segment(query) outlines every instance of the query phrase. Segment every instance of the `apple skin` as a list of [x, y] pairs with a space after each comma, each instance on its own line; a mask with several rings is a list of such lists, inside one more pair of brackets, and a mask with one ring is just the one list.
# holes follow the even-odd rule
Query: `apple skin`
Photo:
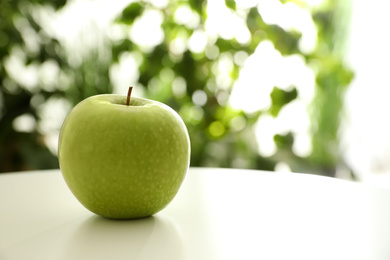
[[168, 205], [174, 198], [183, 182], [189, 166], [190, 158], [190, 141], [187, 129], [181, 118], [173, 109], [159, 102], [131, 96], [130, 106], [126, 105], [127, 96], [108, 94], [89, 97], [75, 106], [65, 119], [61, 129], [59, 139], [58, 156], [60, 168], [65, 181], [72, 192], [82, 205], [91, 211], [103, 217], [117, 219], [130, 219], [150, 216], [158, 212]]

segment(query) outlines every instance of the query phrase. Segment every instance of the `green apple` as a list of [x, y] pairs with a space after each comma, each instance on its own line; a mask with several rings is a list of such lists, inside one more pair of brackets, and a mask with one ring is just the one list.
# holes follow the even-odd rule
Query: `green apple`
[[128, 105], [130, 95], [126, 96], [109, 94], [89, 97], [76, 105], [66, 118], [62, 126], [59, 139], [58, 157], [61, 171], [66, 183], [74, 195], [84, 207], [95, 213], [104, 217], [118, 219], [128, 219], [146, 217], [157, 213], [169, 204], [178, 192], [188, 170], [190, 158], [190, 143], [187, 129], [181, 118], [173, 109], [159, 102], [141, 98], [132, 97]]

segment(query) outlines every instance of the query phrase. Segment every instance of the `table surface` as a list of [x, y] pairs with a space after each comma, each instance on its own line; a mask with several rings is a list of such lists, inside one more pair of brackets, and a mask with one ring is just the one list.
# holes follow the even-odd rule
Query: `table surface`
[[58, 170], [0, 174], [0, 259], [118, 259], [162, 259], [177, 260], [282, 259], [390, 259], [390, 190], [332, 178], [294, 173], [282, 173], [247, 170], [203, 168], [191, 168], [179, 193], [166, 208], [152, 217], [138, 220], [124, 221], [108, 220], [95, 215], [83, 207], [70, 192]]

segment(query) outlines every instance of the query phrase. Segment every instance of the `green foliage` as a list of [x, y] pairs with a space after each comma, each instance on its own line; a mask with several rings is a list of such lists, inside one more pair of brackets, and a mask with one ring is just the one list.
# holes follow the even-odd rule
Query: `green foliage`
[[136, 17], [140, 16], [142, 13], [144, 9], [143, 5], [141, 3], [135, 2], [129, 5], [123, 10], [121, 15], [116, 21], [119, 23], [123, 23], [128, 25], [132, 25]]
[[[90, 55], [90, 59], [78, 64], [71, 64], [63, 47], [57, 39], [48, 35], [39, 22], [39, 18], [34, 11], [43, 8], [58, 10], [65, 5], [66, 1], [53, 1], [35, 0], [31, 1], [15, 0], [0, 2], [1, 21], [0, 26], [0, 33], [2, 44], [0, 44], [0, 166], [0, 172], [39, 169], [58, 168], [58, 163], [56, 155], [48, 149], [44, 134], [39, 127], [42, 118], [38, 111], [50, 98], [66, 98], [72, 105], [89, 96], [101, 93], [108, 93], [112, 91], [112, 87], [108, 77], [109, 64], [100, 62], [98, 53]], [[49, 62], [59, 67], [61, 71], [57, 87], [51, 86], [44, 87], [42, 82], [33, 83], [20, 81], [18, 76], [10, 74], [5, 64], [14, 56], [20, 58], [26, 68], [38, 68]], [[26, 133], [17, 131], [13, 125], [16, 119], [26, 114], [35, 120], [35, 129]], [[26, 36], [27, 32], [30, 38]]]
[[272, 105], [270, 109], [270, 114], [275, 117], [277, 116], [282, 107], [291, 101], [297, 98], [298, 94], [296, 87], [289, 91], [287, 91], [274, 87], [274, 88], [270, 95], [272, 101]]
[[227, 7], [233, 10], [236, 10], [236, 2], [233, 0], [225, 0], [225, 3]]
[[[29, 133], [16, 132], [12, 125], [15, 119], [19, 116], [27, 113], [37, 120], [38, 116], [36, 109], [30, 104], [34, 93], [28, 90], [10, 77], [5, 67], [6, 59], [15, 51], [22, 51], [24, 56], [23, 58], [26, 65], [41, 63], [47, 60], [53, 60], [57, 61], [61, 59], [55, 51], [59, 44], [55, 39], [50, 38], [41, 31], [41, 27], [35, 20], [32, 14], [32, 8], [37, 7], [43, 4], [49, 4], [51, 8], [60, 9], [65, 3], [65, 1], [53, 1], [49, 2], [36, 0], [28, 1], [14, 0], [16, 1], [0, 1], [0, 72], [0, 172], [23, 170], [42, 168], [51, 168], [58, 167], [57, 159], [48, 149], [44, 143], [42, 134], [36, 129]], [[23, 36], [20, 26], [23, 25], [40, 38], [40, 44], [36, 50], [29, 49], [28, 43]], [[52, 95], [58, 94], [53, 92], [49, 92], [42, 89], [39, 93], [43, 100], [47, 100]]]
[[[0, 24], [0, 57], [2, 61], [0, 68], [0, 171], [12, 171], [16, 170], [57, 167], [57, 159], [47, 148], [43, 140], [43, 134], [38, 128], [29, 133], [19, 133], [11, 126], [17, 117], [27, 113], [32, 115], [39, 125], [41, 119], [37, 108], [52, 97], [64, 98], [74, 105], [86, 97], [102, 93], [111, 93], [114, 88], [110, 74], [112, 67], [120, 63], [122, 55], [132, 53], [140, 56], [137, 81], [128, 83], [142, 89], [145, 97], [161, 101], [173, 107], [182, 117], [188, 128], [192, 144], [191, 166], [236, 167], [272, 170], [279, 161], [287, 163], [293, 171], [309, 172], [333, 176], [336, 168], [342, 162], [338, 149], [338, 128], [341, 118], [344, 92], [354, 74], [344, 65], [340, 56], [334, 52], [336, 17], [334, 0], [328, 0], [324, 8], [313, 8], [311, 12], [318, 31], [317, 47], [310, 53], [302, 52], [299, 46], [302, 34], [294, 30], [286, 30], [279, 26], [265, 23], [256, 7], [239, 11], [235, 0], [225, 0], [228, 11], [243, 17], [252, 39], [247, 43], [240, 43], [237, 39], [218, 36], [201, 51], [192, 51], [188, 46], [188, 40], [199, 31], [204, 31], [207, 17], [207, 2], [198, 0], [182, 1], [172, 1], [162, 10], [145, 1], [136, 1], [128, 5], [115, 19], [115, 23], [128, 32], [144, 13], [151, 10], [158, 10], [163, 17], [164, 40], [156, 46], [146, 51], [128, 37], [114, 40], [106, 39], [104, 48], [109, 53], [102, 53], [100, 49], [91, 50], [76, 63], [67, 56], [67, 51], [57, 39], [48, 35], [33, 15], [34, 8], [51, 4], [55, 10], [61, 8], [65, 4], [54, 1], [1, 1], [0, 9], [2, 20]], [[263, 156], [259, 154], [254, 129], [259, 116], [270, 115], [276, 118], [284, 107], [299, 97], [299, 87], [293, 86], [289, 91], [275, 85], [270, 95], [272, 103], [269, 108], [251, 113], [232, 108], [228, 102], [234, 83], [240, 76], [242, 64], [233, 61], [236, 54], [252, 55], [260, 43], [266, 40], [271, 41], [282, 56], [298, 55], [304, 59], [308, 67], [314, 67], [316, 80], [315, 97], [310, 108], [311, 122], [312, 153], [306, 157], [296, 156], [293, 147], [295, 136], [291, 132], [274, 135], [274, 140], [277, 150], [273, 156]], [[40, 65], [47, 61], [54, 61], [60, 69], [63, 80], [58, 83], [63, 86], [47, 90], [39, 85], [32, 91], [9, 75], [3, 61], [12, 56], [11, 52], [19, 49], [25, 54], [24, 65], [36, 64]], [[16, 28], [15, 21], [19, 16], [38, 36], [38, 51], [30, 52], [20, 29]], [[178, 23], [174, 18], [178, 7], [188, 6], [198, 19], [198, 23], [193, 26]], [[218, 69], [219, 62], [227, 62], [231, 65], [230, 73], [222, 78]], [[178, 39], [184, 40], [185, 47], [180, 51], [173, 43]], [[39, 100], [39, 105], [33, 105], [32, 99]], [[294, 2], [303, 5], [299, 0]]]

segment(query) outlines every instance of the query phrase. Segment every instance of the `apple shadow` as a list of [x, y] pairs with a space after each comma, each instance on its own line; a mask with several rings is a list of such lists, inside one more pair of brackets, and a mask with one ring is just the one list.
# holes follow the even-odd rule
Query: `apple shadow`
[[97, 216], [92, 216], [84, 221], [70, 238], [65, 254], [65, 259], [169, 259], [173, 260], [178, 259], [182, 260], [186, 259], [185, 252], [182, 241], [177, 228], [171, 220], [165, 217], [159, 216], [154, 216], [146, 218], [133, 220], [113, 220], [104, 218]]

